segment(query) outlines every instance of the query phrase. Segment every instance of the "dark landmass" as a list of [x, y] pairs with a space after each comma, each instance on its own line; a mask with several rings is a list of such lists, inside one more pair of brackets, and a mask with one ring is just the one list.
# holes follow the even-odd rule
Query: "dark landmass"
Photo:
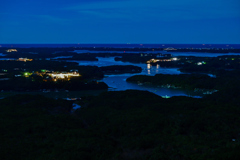
[[152, 51], [162, 51], [165, 49], [163, 48], [142, 48], [144, 47], [138, 48], [120, 48], [104, 47], [78, 47], [80, 48], [76, 48], [76, 50], [83, 50], [98, 51], [122, 51], [124, 54], [124, 50], [125, 52], [128, 51], [137, 52]]
[[[240, 122], [240, 87], [239, 83], [240, 79], [240, 56], [201, 57], [187, 56], [173, 57], [169, 54], [147, 54], [143, 53], [135, 54], [102, 53], [98, 54], [78, 54], [73, 52], [76, 48], [32, 48], [6, 51], [6, 48], [0, 48], [0, 52], [19, 60], [5, 61], [0, 61], [0, 90], [27, 91], [64, 91], [95, 90], [107, 89], [109, 87], [104, 83], [99, 81], [108, 73], [131, 73], [141, 72], [141, 68], [134, 66], [109, 66], [105, 67], [87, 66], [79, 66], [78, 63], [62, 61], [48, 60], [43, 59], [64, 56], [72, 56], [76, 60], [96, 60], [96, 57], [122, 56], [114, 59], [124, 61], [138, 63], [149, 63], [149, 65], [160, 65], [160, 67], [176, 67], [183, 71], [191, 74], [176, 75], [134, 76], [126, 80], [136, 83], [149, 83], [162, 86], [176, 88], [184, 88], [199, 91], [210, 91], [202, 98], [194, 98], [182, 96], [166, 99], [146, 91], [137, 91], [133, 90], [113, 92], [105, 92], [97, 96], [84, 96], [75, 101], [57, 100], [38, 95], [18, 95], [0, 99], [1, 132], [0, 141], [0, 159], [8, 160], [13, 159], [117, 159], [137, 160], [150, 159], [196, 160], [211, 159], [223, 160], [228, 159], [240, 159], [240, 130], [239, 126]], [[128, 48], [128, 51], [149, 51], [153, 48]], [[73, 110], [73, 102], [81, 105], [81, 109]], [[215, 74], [215, 78], [204, 75], [207, 73]], [[126, 48], [112, 49], [124, 52]], [[104, 52], [112, 48], [101, 48]], [[92, 48], [88, 50], [99, 50], [99, 48]], [[25, 56], [27, 59], [17, 59]], [[159, 47], [159, 51], [164, 50]], [[221, 52], [225, 53], [226, 49]]]
[[79, 47], [81, 48], [76, 48], [76, 50], [82, 50], [99, 51], [121, 51], [125, 52], [128, 51], [139, 52], [154, 51], [159, 51], [176, 52], [197, 52], [214, 53], [240, 53], [240, 49], [228, 48], [181, 48], [183, 49], [179, 48], [145, 48], [120, 48], [102, 47], [94, 47], [96, 48], [90, 47], [92, 48], [86, 47]]
[[[41, 50], [34, 49], [32, 50], [27, 50], [15, 49], [18, 51], [14, 52], [16, 51], [6, 52], [8, 51], [4, 50], [1, 52], [0, 53], [3, 53], [5, 56], [2, 58], [17, 58], [17, 59], [21, 57], [26, 58], [26, 57], [30, 59], [39, 60], [43, 60], [47, 58], [52, 58], [62, 56], [70, 56], [77, 55], [77, 53], [72, 51], [71, 52], [66, 49], [66, 51], [62, 51], [57, 49], [51, 49], [45, 48]], [[23, 47], [22, 49], [24, 49]]]
[[[131, 73], [139, 73], [142, 71], [141, 67], [131, 66], [114, 66], [102, 67], [100, 68], [96, 66], [80, 66], [75, 62], [58, 61], [44, 60], [35, 60], [28, 59], [24, 60], [2, 60], [0, 64], [0, 79], [1, 81], [0, 86], [0, 90], [7, 91], [43, 91], [66, 90], [72, 91], [81, 90], [100, 90], [109, 88], [104, 82], [96, 82], [103, 78], [105, 74], [111, 74], [118, 73], [116, 74]], [[95, 58], [95, 55], [88, 57], [89, 54], [80, 54], [83, 58], [88, 59]], [[78, 77], [70, 78], [67, 74], [71, 74], [75, 72], [81, 76]], [[60, 74], [66, 74], [60, 78], [59, 79]], [[55, 74], [55, 77], [50, 75]]]
[[[239, 66], [240, 60], [240, 56], [233, 56], [228, 55], [230, 56], [221, 56], [209, 58], [199, 58], [195, 60], [191, 61], [191, 60], [189, 61], [190, 63], [181, 67], [180, 66], [180, 71], [185, 72], [190, 72], [209, 73], [218, 74], [223, 70], [239, 70], [240, 68], [240, 64]], [[203, 65], [198, 65], [199, 62], [205, 62], [201, 64]]]
[[[144, 83], [152, 84], [162, 86], [168, 86], [172, 88], [179, 88], [192, 89], [192, 90], [197, 88], [200, 89], [219, 89], [218, 85], [219, 86], [221, 86], [221, 82], [216, 78], [212, 78], [207, 75], [198, 74], [183, 74], [177, 75], [159, 74], [154, 75], [156, 76], [139, 75], [135, 75], [126, 79], [127, 82]], [[219, 82], [220, 84], [217, 83]]]
[[25, 62], [19, 61], [0, 61], [0, 69], [5, 73], [7, 77], [11, 78], [15, 77], [16, 74], [23, 75], [24, 72], [31, 72], [29, 73], [41, 72], [41, 70], [44, 70], [44, 72], [48, 71], [61, 72], [68, 72], [72, 70], [77, 70], [84, 78], [88, 79], [92, 78], [93, 79], [103, 78], [104, 75], [103, 74], [100, 69], [96, 66], [79, 66], [78, 63], [74, 62], [70, 62], [60, 61], [62, 62], [56, 61], [40, 60], [36, 60], [36, 61]]
[[120, 92], [107, 92], [95, 97], [89, 97], [83, 98], [78, 103], [83, 106], [72, 114], [71, 111], [71, 102], [62, 100], [53, 100], [42, 96], [20, 95], [0, 100], [1, 105], [0, 109], [1, 119], [1, 149], [0, 155], [1, 159], [79, 159], [166, 159], [239, 159], [240, 155], [239, 135], [240, 131], [239, 127], [240, 119], [238, 114], [240, 111], [238, 98], [240, 94], [234, 99], [230, 98], [228, 103], [223, 103], [223, 100], [217, 101], [213, 99], [196, 99], [188, 97], [173, 97], [169, 99], [164, 99], [152, 93], [145, 91], [122, 91]]
[[[224, 71], [235, 70], [239, 70], [240, 68], [240, 64], [239, 66], [240, 60], [240, 56], [238, 55], [223, 55], [225, 56], [211, 57], [204, 57], [186, 56], [182, 56], [166, 58], [161, 58], [163, 57], [157, 58], [152, 58], [147, 61], [149, 64], [154, 66], [159, 65], [160, 67], [173, 68], [179, 68], [180, 72], [191, 73], [209, 73], [217, 75], [221, 75], [223, 70]], [[175, 58], [176, 60], [173, 59]]]
[[[46, 54], [50, 54], [58, 52], [70, 52], [75, 50], [76, 49], [72, 47], [66, 48], [52, 48], [42, 47], [36, 48], [38, 47], [34, 48], [36, 47], [32, 48], [19, 48], [11, 47], [13, 48], [4, 47], [0, 47], [0, 53], [2, 53], [6, 54], [11, 53], [11, 52], [6, 52], [8, 51], [6, 50], [12, 49], [16, 49], [17, 51], [17, 53], [30, 53], [28, 52], [33, 53]], [[14, 53], [16, 52], [12, 52], [12, 53]]]
[[[25, 61], [27, 62], [19, 61], [1, 61], [0, 66], [1, 71], [0, 78], [1, 81], [0, 86], [0, 90], [7, 91], [32, 91], [55, 90], [91, 90], [95, 89], [97, 90], [106, 89], [109, 87], [103, 82], [97, 82], [95, 81], [104, 77], [103, 73], [98, 67], [94, 66], [79, 66], [78, 63], [72, 62], [63, 62], [44, 60], [35, 60], [33, 61]], [[74, 77], [70, 78], [67, 74], [74, 72], [78, 73], [80, 77]], [[60, 76], [60, 74], [64, 74], [67, 76], [62, 76], [62, 78], [54, 78]], [[51, 76], [51, 74], [56, 74], [59, 76]]]
[[72, 55], [74, 56], [71, 58], [58, 58], [58, 60], [75, 60], [90, 61], [98, 61], [98, 58], [97, 60], [96, 55], [88, 53], [83, 53], [79, 54]]
[[[240, 70], [233, 70], [229, 71], [223, 70], [221, 72], [219, 71], [216, 77], [211, 77], [205, 74], [182, 74], [178, 75], [158, 74], [154, 75], [156, 76], [137, 75], [127, 78], [127, 80], [125, 81], [136, 83], [140, 83], [145, 84], [143, 83], [169, 88], [181, 88], [201, 93], [208, 95], [216, 95], [220, 96], [216, 99], [220, 99], [224, 97], [229, 97], [230, 95], [235, 96], [239, 89], [240, 74]], [[217, 92], [218, 94], [215, 93]]]
[[[77, 50], [96, 51], [112, 51], [120, 52], [118, 51], [127, 52], [140, 52], [138, 53], [150, 51], [153, 52], [163, 52], [161, 51], [168, 52], [193, 52], [212, 53], [240, 53], [240, 49], [228, 48], [171, 48], [173, 47], [165, 48], [145, 48], [141, 47], [137, 48], [122, 48], [102, 47], [76, 47], [56, 48], [47, 48], [43, 47], [37, 48], [18, 48], [12, 47], [15, 49], [17, 49], [17, 52], [20, 53], [27, 53], [29, 52], [34, 53], [45, 54], [61, 52], [72, 52]], [[0, 53], [8, 53], [7, 50], [13, 48], [6, 47], [1, 47], [0, 49]]]
[[156, 58], [157, 55], [153, 54], [146, 54], [146, 57], [145, 54], [123, 54], [122, 57], [115, 57], [115, 61], [129, 62], [136, 63], [146, 63], [146, 61], [150, 60], [148, 59]]
[[67, 79], [63, 79], [55, 81], [51, 78], [45, 78], [45, 76], [41, 77], [43, 76], [32, 75], [27, 78], [23, 77], [19, 77], [1, 81], [0, 86], [0, 90], [5, 91], [45, 91], [66, 90], [70, 91], [83, 90], [99, 90], [108, 89], [108, 85], [103, 82], [99, 82], [93, 81], [86, 82], [82, 77], [76, 78]]
[[[67, 62], [61, 61], [63, 62], [55, 61], [42, 60], [26, 61], [28, 62], [20, 61], [14, 61], [16, 60], [8, 61], [0, 60], [0, 69], [3, 69], [8, 71], [6, 72], [19, 71], [30, 71], [28, 72], [37, 71], [42, 69], [55, 70], [61, 70], [63, 67], [66, 70], [67, 67], [71, 68], [71, 67], [74, 68], [78, 67], [78, 63], [74, 62]], [[65, 65], [66, 67], [64, 67]]]
[[168, 52], [194, 52], [209, 53], [240, 53], [240, 49], [232, 49], [216, 48], [207, 48], [199, 49], [191, 48], [187, 49], [186, 48], [182, 49], [178, 49], [168, 50]]

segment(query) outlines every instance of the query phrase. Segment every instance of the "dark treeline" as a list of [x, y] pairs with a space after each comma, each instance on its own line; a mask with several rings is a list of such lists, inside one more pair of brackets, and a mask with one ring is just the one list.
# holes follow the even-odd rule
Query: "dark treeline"
[[[80, 54], [75, 54], [71, 57], [73, 58], [58, 58], [58, 60], [82, 60], [85, 61], [83, 60], [90, 61], [98, 61], [98, 59], [97, 59], [95, 54], [86, 53], [82, 53]], [[71, 55], [70, 53], [69, 55]]]
[[36, 59], [45, 60], [47, 58], [52, 58], [62, 56], [74, 56], [78, 54], [75, 52], [59, 52], [55, 53], [54, 51], [47, 51], [49, 52], [39, 53], [40, 52], [32, 53], [26, 52], [20, 53], [22, 52], [17, 52], [5, 53], [6, 55], [2, 58], [16, 58], [14, 59], [23, 58], [33, 59], [36, 60]]
[[165, 50], [169, 52], [197, 52], [214, 53], [240, 53], [240, 49], [229, 48], [225, 49], [227, 48], [180, 48], [174, 49], [170, 47], [170, 49], [160, 48], [142, 48], [144, 47], [138, 48], [120, 48], [102, 47], [79, 47], [81, 48], [76, 48], [76, 50], [83, 50], [100, 51], [134, 51], [140, 52], [147, 51], [161, 51]]
[[[212, 57], [205, 57], [185, 56], [177, 56], [178, 60], [174, 61], [160, 61], [153, 63], [152, 61], [150, 64], [155, 66], [156, 65], [160, 65], [160, 67], [173, 68], [179, 68], [180, 72], [193, 73], [209, 73], [219, 75], [221, 75], [223, 71], [235, 70], [239, 70], [240, 68], [239, 64], [240, 62], [240, 56], [238, 55], [222, 55], [224, 56]], [[167, 59], [165, 58], [156, 58], [159, 59]]]
[[164, 49], [162, 48], [142, 48], [144, 47], [138, 48], [120, 48], [104, 47], [79, 47], [81, 48], [76, 48], [76, 50], [83, 50], [98, 51], [124, 51], [122, 52], [127, 51], [134, 51], [138, 52], [145, 51], [151, 51], [155, 50], [157, 51], [161, 51]]
[[[74, 62], [66, 62], [60, 61], [62, 62], [56, 61], [40, 60], [36, 60], [34, 61], [30, 61], [26, 62], [20, 61], [0, 61], [0, 69], [4, 69], [8, 70], [8, 72], [20, 70], [22, 69], [23, 71], [25, 68], [25, 71], [37, 71], [42, 69], [55, 70], [62, 70], [60, 69], [69, 67], [70, 68], [74, 68], [78, 67], [78, 63]], [[65, 66], [66, 66], [68, 67], [64, 67]]]
[[202, 48], [204, 49], [189, 48], [187, 49], [185, 48], [183, 49], [170, 50], [167, 52], [194, 52], [209, 53], [240, 53], [240, 49], [231, 49], [219, 48], [221, 49], [217, 48], [207, 48], [209, 49]]
[[[240, 57], [239, 55], [235, 56], [231, 55], [233, 56], [228, 55], [230, 56], [222, 56], [207, 58], [209, 57], [201, 58], [193, 58], [188, 60], [188, 63], [183, 63], [187, 65], [184, 65], [180, 67], [180, 71], [185, 72], [190, 72], [209, 73], [218, 74], [222, 72], [224, 70], [239, 70], [240, 68], [239, 64], [240, 62]], [[201, 62], [203, 61], [207, 63], [200, 65], [195, 65], [199, 62]]]
[[59, 90], [67, 90], [71, 91], [88, 90], [99, 90], [108, 89], [108, 85], [103, 82], [89, 81], [87, 81], [81, 77], [76, 77], [69, 79], [71, 80], [65, 79], [57, 80], [56, 82], [48, 78], [46, 79], [44, 75], [44, 77], [32, 75], [32, 76], [26, 78], [24, 77], [18, 77], [7, 80], [2, 80], [0, 84], [0, 90], [5, 91], [39, 91], [52, 90], [50, 91]]
[[48, 48], [44, 47], [34, 48], [19, 48], [11, 47], [13, 48], [0, 47], [0, 53], [8, 54], [9, 52], [6, 51], [9, 49], [16, 49], [17, 51], [17, 53], [30, 53], [28, 52], [34, 53], [45, 54], [49, 54], [57, 52], [66, 52], [73, 51], [76, 49], [74, 48]]
[[240, 155], [239, 133], [240, 133], [239, 125], [240, 121], [239, 114], [239, 94], [236, 99], [230, 98], [228, 103], [223, 103], [224, 100], [217, 101], [213, 98], [196, 99], [188, 97], [173, 97], [169, 99], [164, 99], [152, 93], [144, 91], [123, 91], [119, 92], [107, 92], [95, 97], [87, 97], [78, 102], [83, 106], [71, 115], [71, 103], [63, 100], [54, 100], [40, 96], [20, 95], [0, 100], [1, 128], [1, 146], [0, 155], [1, 159], [104, 159], [177, 159], [217, 159], [221, 160], [230, 159], [239, 159]]
[[4, 77], [13, 78], [18, 74], [22, 75], [26, 72], [33, 73], [37, 72], [41, 72], [41, 70], [44, 70], [52, 72], [52, 71], [57, 72], [68, 72], [72, 70], [77, 71], [85, 79], [99, 79], [104, 77], [103, 72], [96, 66], [79, 66], [78, 63], [74, 62], [66, 62], [62, 61], [60, 62], [58, 61], [38, 60], [34, 61], [27, 62], [15, 61], [0, 61], [0, 66], [1, 72], [6, 71], [3, 73], [7, 74]]
[[[82, 90], [107, 89], [108, 87], [105, 83], [101, 82], [96, 82], [104, 77], [104, 74], [112, 74], [135, 73], [140, 73], [143, 69], [140, 67], [130, 65], [124, 66], [108, 66], [104, 67], [90, 66], [80, 66], [75, 62], [71, 62], [43, 60], [35, 60], [26, 62], [18, 61], [1, 61], [0, 66], [1, 72], [0, 79], [2, 80], [0, 84], [0, 90], [7, 91], [28, 91], [51, 90]], [[80, 74], [80, 77], [67, 78], [61, 79], [54, 81], [53, 77], [48, 76], [47, 73], [61, 73], [76, 72]]]
[[140, 53], [142, 54], [138, 53], [140, 54], [122, 54], [122, 57], [115, 57], [115, 61], [131, 62], [134, 63], [145, 63], [149, 60], [153, 58], [155, 58], [158, 56], [155, 54], [148, 54]]
[[177, 87], [188, 89], [193, 89], [197, 88], [206, 89], [219, 89], [219, 86], [222, 86], [222, 82], [220, 81], [216, 78], [212, 78], [206, 75], [200, 74], [185, 74], [175, 75], [159, 74], [154, 75], [156, 76], [137, 75], [130, 77], [126, 80], [129, 82], [142, 83], [150, 83], [156, 85], [171, 85]]
[[[177, 61], [152, 63], [148, 65], [160, 65], [160, 67], [179, 67], [181, 71], [198, 74], [167, 75], [159, 74], [152, 76], [132, 76], [127, 81], [138, 83], [150, 83], [154, 85], [166, 85], [191, 89], [219, 90], [202, 98], [194, 98], [182, 96], [166, 99], [149, 92], [132, 90], [113, 92], [105, 92], [97, 96], [86, 96], [74, 102], [82, 106], [78, 110], [73, 110], [73, 102], [60, 99], [52, 99], [37, 95], [18, 95], [0, 99], [0, 114], [1, 118], [0, 125], [1, 129], [0, 144], [0, 159], [8, 160], [13, 159], [98, 159], [106, 160], [113, 159], [142, 160], [146, 159], [157, 160], [161, 159], [186, 160], [216, 159], [220, 160], [231, 159], [240, 160], [240, 116], [240, 87], [239, 56], [201, 57], [189, 57], [181, 56]], [[40, 59], [62, 56], [72, 56], [81, 60], [94, 60], [98, 57], [107, 57], [113, 55], [108, 53], [94, 54], [85, 53], [81, 55], [67, 50], [49, 50], [44, 48], [38, 54], [28, 53], [36, 51], [28, 49], [14, 53], [6, 53], [18, 59], [25, 54], [32, 55], [34, 60], [25, 62], [17, 61], [0, 61], [0, 90], [26, 91], [39, 90], [43, 91], [50, 90], [70, 90], [68, 91], [107, 89], [108, 87], [105, 83], [97, 81], [103, 78], [105, 73], [130, 73], [141, 72], [141, 68], [134, 66], [109, 66], [105, 67], [89, 66], [81, 66], [77, 63], [51, 60], [38, 60]], [[156, 54], [140, 54], [122, 54], [117, 60], [139, 63], [145, 63], [151, 59], [158, 58]], [[61, 73], [68, 72], [80, 73], [79, 77], [53, 79], [47, 73], [51, 72]], [[202, 73], [209, 73], [216, 74], [215, 79]], [[167, 55], [161, 59], [171, 59], [171, 55]], [[8, 93], [2, 92], [3, 95]], [[50, 53], [50, 57], [46, 55]]]
[[[105, 83], [101, 82], [96, 82], [96, 80], [104, 78], [104, 74], [99, 67], [95, 66], [79, 66], [78, 63], [72, 62], [63, 62], [43, 60], [35, 60], [27, 62], [15, 61], [1, 61], [0, 66], [1, 72], [0, 78], [3, 79], [0, 84], [0, 90], [9, 91], [9, 90], [16, 91], [36, 91], [46, 89], [57, 90], [55, 89], [62, 90], [85, 90], [102, 89], [106, 89], [109, 87]], [[56, 81], [51, 77], [46, 74], [52, 72], [56, 73], [73, 72], [75, 71], [80, 74], [80, 76], [69, 79], [68, 78], [60, 79]], [[6, 80], [3, 78], [8, 78]]]

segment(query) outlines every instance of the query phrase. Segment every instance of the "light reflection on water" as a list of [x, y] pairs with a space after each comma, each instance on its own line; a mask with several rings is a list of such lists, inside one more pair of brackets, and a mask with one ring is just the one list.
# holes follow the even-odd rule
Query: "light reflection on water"
[[5, 54], [1, 53], [0, 52], [0, 56], [7, 56]]
[[108, 75], [102, 80], [110, 87], [109, 91], [110, 90], [118, 91], [131, 89], [138, 90], [144, 90], [149, 91], [161, 96], [166, 96], [164, 95], [173, 96], [189, 96], [193, 94], [194, 93], [188, 93], [187, 91], [179, 89], [175, 89], [159, 87], [151, 85], [143, 84], [138, 84], [126, 82], [126, 79], [134, 75], [148, 75], [153, 76], [156, 74], [181, 74], [181, 72], [176, 68], [161, 68], [158, 64], [157, 66], [153, 66], [149, 64], [136, 64], [127, 62], [115, 61], [113, 57], [106, 58], [98, 57], [98, 61], [71, 61], [74, 62], [78, 62], [80, 66], [81, 65], [86, 65], [95, 66], [102, 67], [100, 66], [120, 65], [133, 65], [141, 67], [143, 69], [141, 73], [130, 74], [124, 74]]
[[0, 60], [18, 60], [15, 58], [0, 58]]
[[75, 103], [72, 104], [73, 108], [71, 109], [75, 110], [81, 108], [81, 106]]

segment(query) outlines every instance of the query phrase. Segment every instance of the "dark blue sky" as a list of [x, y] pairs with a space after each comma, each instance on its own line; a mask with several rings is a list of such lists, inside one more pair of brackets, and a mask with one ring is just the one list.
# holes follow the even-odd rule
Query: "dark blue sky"
[[219, 43], [240, 44], [240, 0], [144, 0], [53, 0], [3, 0], [0, 5], [0, 43], [93, 43], [158, 43], [162, 44], [171, 43], [204, 43], [215, 44]]

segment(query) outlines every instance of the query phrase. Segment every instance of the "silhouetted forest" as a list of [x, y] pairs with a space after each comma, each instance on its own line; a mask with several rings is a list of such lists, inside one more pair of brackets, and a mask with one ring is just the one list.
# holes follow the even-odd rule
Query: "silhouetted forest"
[[[147, 159], [154, 160], [196, 160], [209, 159], [213, 160], [240, 159], [240, 119], [239, 115], [240, 111], [240, 74], [239, 69], [240, 57], [231, 55], [215, 57], [179, 56], [173, 58], [171, 54], [119, 53], [105, 53], [93, 54], [87, 53], [77, 54], [73, 48], [29, 48], [23, 49], [17, 48], [18, 52], [7, 52], [5, 48], [0, 48], [0, 52], [5, 54], [7, 58], [16, 58], [12, 60], [0, 60], [0, 88], [1, 92], [0, 107], [0, 114], [1, 118], [0, 125], [0, 159], [7, 160], [20, 159], [81, 159], [86, 160], [90, 159], [111, 160], [143, 160]], [[167, 74], [156, 74], [155, 76], [137, 75], [128, 78], [127, 82], [174, 88], [180, 88], [197, 92], [202, 91], [202, 98], [195, 98], [184, 96], [179, 96], [168, 98], [164, 98], [148, 91], [129, 90], [123, 91], [107, 91], [108, 87], [102, 80], [106, 74], [140, 73], [143, 68], [131, 65], [123, 66], [116, 65], [103, 67], [91, 66], [82, 66], [75, 62], [69, 62], [65, 60], [79, 60], [96, 61], [98, 57], [110, 57], [114, 56], [116, 61], [139, 63], [146, 63], [150, 66], [157, 65], [168, 68], [177, 68], [186, 74], [173, 75]], [[22, 94], [13, 96], [7, 96], [17, 91], [23, 93], [32, 93], [26, 91], [36, 91], [41, 92], [50, 91], [64, 91], [64, 93], [70, 93], [74, 91], [80, 91], [92, 90], [96, 92], [103, 89], [107, 90], [100, 94], [86, 95], [68, 100], [56, 98], [54, 99], [39, 95]], [[128, 48], [127, 51], [148, 51], [153, 50], [148, 48]], [[108, 51], [112, 48], [97, 48], [101, 51]], [[20, 61], [21, 57], [31, 58], [32, 60]], [[120, 48], [113, 51], [125, 51], [126, 48]], [[80, 105], [78, 109], [73, 108], [75, 104]], [[205, 51], [214, 53], [217, 49]], [[226, 53], [226, 48], [219, 53]], [[161, 51], [164, 49], [160, 48], [155, 51]], [[92, 48], [93, 52], [98, 49]], [[227, 50], [233, 52], [238, 50]], [[64, 58], [60, 56], [70, 56]], [[56, 56], [61, 58], [56, 60]], [[75, 76], [67, 76], [67, 74]]]
[[54, 157], [56, 159], [235, 159], [239, 159], [240, 155], [239, 135], [240, 131], [239, 127], [240, 119], [238, 115], [240, 111], [238, 99], [228, 99], [229, 103], [224, 103], [210, 98], [202, 99], [197, 99], [186, 97], [173, 97], [169, 99], [164, 99], [150, 92], [129, 90], [130, 91], [107, 92], [95, 97], [83, 97], [78, 103], [83, 107], [72, 113], [71, 110], [71, 102], [63, 100], [54, 100], [42, 96], [20, 95], [0, 100], [1, 106], [1, 138], [1, 147], [0, 151], [1, 159], [51, 159]]

